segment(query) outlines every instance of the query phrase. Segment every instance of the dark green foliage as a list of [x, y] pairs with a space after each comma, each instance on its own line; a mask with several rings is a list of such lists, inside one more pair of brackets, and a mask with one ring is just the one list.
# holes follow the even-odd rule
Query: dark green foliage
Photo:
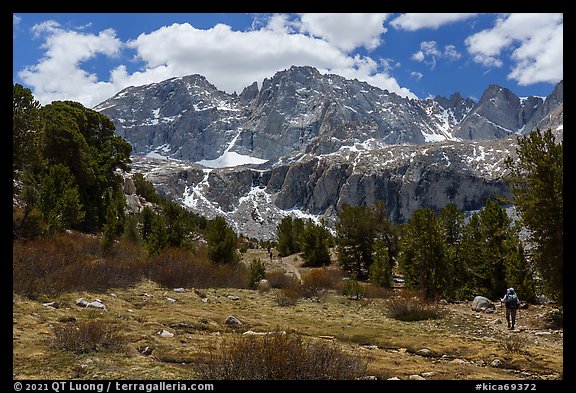
[[299, 218], [294, 219], [289, 216], [285, 216], [277, 227], [278, 244], [277, 248], [280, 256], [287, 256], [301, 251], [300, 242], [300, 237], [304, 229], [304, 221]]
[[80, 194], [80, 200], [84, 208], [85, 216], [81, 227], [88, 230], [97, 230], [102, 228], [106, 221], [107, 209], [113, 194], [109, 192], [119, 186], [122, 179], [113, 172], [117, 169], [128, 170], [129, 158], [131, 150], [131, 146], [121, 138], [114, 135], [114, 125], [106, 116], [87, 108], [76, 102], [66, 101], [56, 101], [41, 108], [41, 114], [44, 126], [44, 156], [49, 164], [61, 164], [67, 166], [75, 178]]
[[449, 267], [446, 260], [446, 249], [445, 240], [438, 222], [432, 210], [425, 208], [416, 210], [411, 218], [403, 227], [400, 258], [399, 263], [408, 287], [420, 288], [425, 299], [435, 298], [444, 295], [451, 279]]
[[359, 300], [365, 296], [366, 292], [362, 285], [358, 280], [354, 279], [349, 279], [344, 282], [342, 289], [342, 293], [350, 299], [353, 300]]
[[505, 276], [507, 287], [513, 287], [517, 293], [522, 295], [521, 300], [531, 302], [535, 301], [537, 293], [536, 292], [536, 286], [534, 278], [534, 273], [532, 270], [526, 255], [524, 248], [520, 242], [517, 242], [517, 244], [510, 247], [510, 251], [505, 257]]
[[138, 226], [139, 221], [137, 215], [126, 215], [125, 219], [124, 230], [123, 235], [122, 233], [123, 238], [135, 244], [141, 244], [143, 240], [140, 232]]
[[106, 215], [106, 222], [103, 228], [103, 244], [105, 249], [109, 249], [113, 242], [124, 232], [125, 218], [125, 213], [126, 201], [121, 188], [117, 187], [111, 193], [110, 202], [107, 208]]
[[152, 232], [152, 224], [154, 217], [155, 213], [154, 212], [150, 207], [146, 206], [142, 211], [141, 216], [142, 216], [141, 221], [142, 219], [142, 227], [141, 232], [142, 238], [145, 242], [148, 241]]
[[392, 287], [392, 265], [390, 259], [390, 254], [383, 240], [379, 239], [375, 241], [373, 248], [373, 262], [369, 269], [369, 276], [370, 282], [378, 286], [388, 288]]
[[[399, 228], [388, 221], [385, 206], [382, 201], [376, 201], [372, 207], [343, 205], [338, 213], [339, 220], [336, 225], [337, 239], [337, 253], [339, 264], [346, 272], [360, 280], [365, 280], [372, 274], [373, 278], [385, 285], [388, 281], [388, 272], [392, 272], [399, 249]], [[372, 263], [378, 259], [379, 266], [371, 269]], [[388, 267], [381, 264], [387, 263]]]
[[330, 256], [329, 245], [332, 237], [326, 228], [320, 225], [317, 225], [310, 220], [306, 225], [300, 237], [300, 243], [302, 251], [302, 256], [306, 266], [318, 267], [330, 264], [331, 261]]
[[136, 193], [145, 199], [149, 202], [157, 204], [160, 204], [161, 198], [157, 193], [152, 183], [145, 179], [142, 173], [135, 173], [132, 177], [132, 179], [136, 188]]
[[56, 164], [49, 167], [43, 176], [39, 185], [37, 206], [42, 213], [47, 226], [47, 232], [50, 233], [60, 232], [81, 221], [84, 215], [79, 198], [78, 189], [70, 172], [66, 166], [60, 164]]
[[253, 260], [250, 264], [249, 268], [248, 285], [249, 289], [255, 289], [260, 281], [265, 277], [265, 273], [266, 269], [265, 265], [259, 258]]
[[[76, 102], [68, 101], [56, 101], [41, 108], [30, 91], [15, 83], [13, 90], [13, 168], [15, 184], [14, 192], [18, 195], [23, 211], [21, 223], [15, 223], [14, 234], [20, 234], [31, 212], [36, 208], [42, 211], [47, 231], [51, 232], [71, 227], [91, 231], [100, 231], [107, 222], [108, 207], [112, 202], [112, 197], [116, 189], [120, 186], [121, 178], [115, 174], [116, 169], [129, 170], [131, 147], [126, 141], [114, 134], [114, 125], [107, 117]], [[62, 180], [56, 179], [61, 174]]]
[[219, 216], [214, 219], [209, 221], [207, 228], [206, 237], [208, 244], [208, 256], [213, 262], [220, 263], [228, 263], [237, 261], [237, 253], [236, 248], [237, 236], [233, 230], [229, 227], [224, 218]]
[[520, 216], [521, 223], [528, 229], [531, 243], [535, 246], [531, 250], [531, 258], [538, 270], [552, 295], [562, 304], [563, 298], [563, 143], [557, 143], [550, 128], [543, 132], [537, 129], [526, 136], [518, 139], [519, 146], [516, 150], [519, 159], [508, 158], [505, 163], [510, 171], [507, 181], [512, 185], [513, 201]]
[[40, 125], [40, 103], [33, 98], [32, 91], [16, 83], [13, 87], [13, 116], [12, 123], [13, 129], [12, 133], [13, 143], [12, 147], [13, 163], [13, 170], [14, 178], [17, 179], [17, 171], [23, 169], [32, 164], [37, 164], [40, 159], [41, 128]]
[[450, 288], [446, 288], [445, 293], [448, 297], [459, 299], [467, 298], [473, 294], [469, 292], [468, 284], [470, 279], [467, 267], [460, 259], [465, 226], [464, 221], [465, 215], [457, 207], [454, 203], [450, 203], [441, 210], [437, 218], [440, 229], [445, 239], [445, 255], [448, 273], [451, 277], [447, 284]]
[[372, 246], [376, 231], [374, 218], [370, 209], [365, 206], [352, 206], [344, 204], [338, 214], [339, 221], [336, 225], [337, 237], [337, 252], [339, 263], [344, 270], [360, 279], [366, 279], [368, 276], [368, 272], [373, 259]]
[[150, 233], [146, 242], [149, 254], [153, 256], [161, 252], [164, 248], [168, 246], [168, 234], [166, 228], [166, 220], [163, 214], [154, 214], [151, 221]]

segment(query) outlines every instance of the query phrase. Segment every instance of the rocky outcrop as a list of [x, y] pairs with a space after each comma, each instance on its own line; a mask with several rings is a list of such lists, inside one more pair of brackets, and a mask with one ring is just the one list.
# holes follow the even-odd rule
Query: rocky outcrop
[[[274, 166], [207, 169], [198, 165], [140, 157], [133, 159], [134, 171], [147, 167], [147, 179], [153, 183], [163, 195], [178, 201], [192, 210], [211, 218], [220, 215], [226, 217], [237, 231], [251, 237], [270, 239], [274, 237], [277, 225], [285, 215], [312, 219], [318, 221], [323, 218], [329, 227], [335, 223], [337, 212], [344, 203], [355, 205], [371, 205], [378, 200], [384, 201], [391, 221], [400, 223], [408, 220], [417, 208], [429, 208], [439, 212], [447, 203], [454, 203], [463, 211], [482, 209], [486, 200], [497, 195], [509, 196], [508, 184], [501, 178], [505, 174], [504, 158], [515, 155], [515, 137], [500, 140], [471, 143], [449, 142], [430, 145], [382, 146], [361, 149], [357, 146], [342, 149], [336, 153], [317, 155], [302, 153], [291, 158], [289, 162], [279, 163]], [[152, 163], [156, 164], [155, 170], [150, 170]]]

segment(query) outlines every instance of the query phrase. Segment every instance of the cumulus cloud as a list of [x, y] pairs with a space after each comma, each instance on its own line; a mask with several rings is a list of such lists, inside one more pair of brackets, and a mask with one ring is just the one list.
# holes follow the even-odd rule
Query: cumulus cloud
[[468, 37], [465, 42], [474, 61], [488, 67], [499, 67], [503, 65], [502, 56], [508, 56], [513, 60], [512, 71], [508, 74], [508, 78], [516, 80], [520, 85], [527, 85], [540, 82], [556, 83], [563, 79], [563, 14], [550, 14], [542, 13], [534, 14], [523, 13], [506, 15], [497, 18], [494, 28], [486, 29]]
[[406, 14], [402, 14], [391, 21], [391, 25], [395, 28], [401, 30], [413, 31], [425, 28], [436, 29], [443, 25], [468, 19], [478, 15], [475, 13], [408, 13]]
[[48, 103], [54, 100], [69, 99], [80, 101], [90, 106], [97, 104], [93, 98], [109, 96], [115, 92], [116, 88], [109, 83], [100, 82], [95, 74], [86, 71], [80, 68], [80, 64], [100, 54], [108, 56], [115, 56], [119, 54], [122, 44], [113, 30], [109, 29], [102, 31], [98, 34], [89, 34], [63, 29], [57, 22], [47, 21], [33, 26], [32, 31], [36, 38], [44, 37], [45, 40], [41, 47], [45, 50], [44, 57], [35, 65], [26, 67], [17, 74], [27, 84], [33, 87], [35, 97], [42, 103]]
[[[365, 17], [368, 28], [360, 32], [356, 32], [362, 18], [358, 16], [349, 16], [349, 24], [342, 26], [342, 30], [354, 32], [346, 42], [335, 44], [340, 36], [326, 14], [305, 14], [298, 20], [292, 20], [285, 15], [272, 15], [266, 24], [248, 31], [236, 31], [226, 24], [218, 24], [208, 29], [199, 29], [187, 23], [169, 25], [141, 35], [124, 43], [117, 39], [113, 30], [109, 29], [96, 34], [91, 34], [65, 29], [50, 20], [34, 27], [33, 32], [45, 40], [42, 46], [46, 51], [39, 63], [25, 68], [18, 74], [26, 83], [34, 88], [35, 97], [43, 104], [57, 99], [69, 99], [79, 101], [88, 106], [94, 106], [126, 87], [158, 82], [172, 77], [193, 74], [202, 74], [219, 89], [229, 92], [238, 92], [255, 81], [260, 82], [278, 71], [294, 65], [311, 65], [323, 72], [339, 74], [345, 77], [358, 79], [407, 97], [417, 98], [410, 90], [401, 87], [383, 63], [366, 56], [361, 56], [343, 48], [370, 47], [377, 44], [379, 35], [385, 30], [382, 26], [385, 16]], [[84, 62], [98, 55], [115, 56], [121, 51], [133, 53], [142, 66], [138, 71], [130, 72], [123, 63], [112, 69], [108, 80], [98, 80], [97, 76], [86, 71], [82, 67]], [[312, 33], [309, 24], [314, 18], [321, 21]]]
[[387, 18], [389, 14], [381, 14], [373, 13], [369, 14], [355, 13], [340, 13], [334, 14], [326, 13], [322, 14], [318, 13], [309, 13], [305, 14], [301, 14], [300, 27], [300, 31], [325, 40], [340, 49], [345, 51], [349, 51], [359, 47], [364, 47], [369, 50], [374, 49], [382, 43], [381, 37], [387, 30], [384, 26], [384, 22]]

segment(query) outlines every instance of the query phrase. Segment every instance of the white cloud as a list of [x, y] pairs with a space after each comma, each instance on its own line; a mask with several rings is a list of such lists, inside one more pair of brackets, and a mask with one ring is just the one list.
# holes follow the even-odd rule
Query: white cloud
[[381, 37], [387, 30], [384, 26], [384, 22], [387, 18], [388, 14], [339, 13], [333, 14], [325, 13], [309, 13], [301, 15], [300, 31], [304, 33], [308, 33], [314, 36], [322, 38], [331, 44], [344, 51], [349, 51], [359, 47], [364, 47], [370, 50], [379, 46], [382, 42]]
[[96, 75], [88, 72], [80, 68], [80, 64], [100, 54], [108, 56], [114, 56], [119, 54], [122, 44], [111, 29], [104, 30], [97, 35], [81, 33], [74, 31], [62, 29], [59, 24], [53, 21], [47, 21], [33, 26], [32, 31], [36, 37], [45, 37], [45, 41], [41, 47], [45, 49], [44, 57], [35, 65], [26, 67], [17, 74], [27, 84], [33, 87], [35, 98], [44, 104], [56, 100], [68, 99], [79, 101], [89, 106], [97, 104], [97, 97], [109, 96], [115, 92], [116, 88], [108, 83], [99, 82]]
[[391, 24], [394, 28], [404, 30], [413, 31], [426, 28], [436, 29], [443, 25], [468, 19], [477, 15], [476, 13], [407, 13], [399, 16], [392, 20]]
[[465, 41], [469, 52], [473, 57], [474, 61], [482, 64], [487, 67], [500, 67], [504, 64], [502, 58], [503, 54], [508, 55], [513, 62], [512, 71], [508, 74], [508, 78], [516, 80], [520, 85], [527, 85], [540, 82], [556, 83], [563, 79], [563, 14], [552, 14], [542, 13], [534, 14], [523, 13], [500, 16], [493, 27], [482, 31], [470, 36]]
[[13, 39], [15, 38], [17, 26], [19, 25], [22, 19], [22, 18], [14, 14], [13, 15]]
[[417, 80], [415, 81], [419, 81], [423, 76], [423, 74], [419, 72], [414, 71], [410, 73], [411, 76]]
[[429, 65], [433, 70], [436, 65], [436, 58], [442, 58], [450, 60], [456, 60], [460, 58], [461, 54], [456, 50], [455, 46], [450, 44], [444, 46], [443, 50], [439, 49], [437, 45], [437, 42], [432, 40], [433, 41], [422, 41], [420, 44], [420, 50], [414, 53], [410, 58], [415, 61], [424, 62]]
[[[194, 74], [202, 74], [218, 88], [228, 92], [239, 92], [254, 81], [260, 82], [278, 71], [294, 65], [311, 65], [323, 72], [339, 74], [345, 77], [358, 79], [407, 97], [416, 98], [408, 89], [401, 87], [382, 62], [378, 62], [367, 56], [361, 56], [342, 50], [342, 44], [336, 45], [329, 41], [337, 38], [335, 31], [331, 36], [328, 20], [324, 20], [322, 37], [308, 35], [301, 31], [303, 24], [290, 19], [284, 15], [274, 15], [268, 19], [268, 23], [250, 31], [234, 31], [226, 24], [219, 24], [209, 29], [198, 29], [187, 23], [165, 26], [148, 33], [144, 33], [125, 43], [120, 42], [111, 28], [95, 34], [66, 30], [54, 22], [48, 21], [34, 27], [34, 33], [46, 40], [42, 46], [47, 52], [37, 65], [27, 67], [18, 74], [33, 89], [34, 95], [43, 104], [59, 99], [76, 100], [91, 108], [126, 87], [158, 82], [172, 77]], [[141, 69], [130, 73], [125, 65], [120, 65], [111, 70], [109, 80], [98, 80], [97, 76], [84, 70], [82, 63], [98, 55], [115, 56], [120, 50], [135, 51], [136, 57], [143, 65]], [[373, 21], [384, 19], [380, 17], [367, 19], [373, 27], [350, 39], [345, 46], [362, 45], [369, 46], [378, 30]], [[350, 26], [357, 27], [360, 21], [352, 18], [356, 22]]]

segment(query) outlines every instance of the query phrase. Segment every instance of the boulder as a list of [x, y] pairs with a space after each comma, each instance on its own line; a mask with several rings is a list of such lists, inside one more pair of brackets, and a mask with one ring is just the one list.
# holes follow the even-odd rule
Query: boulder
[[241, 325], [242, 323], [240, 320], [235, 317], [231, 315], [227, 317], [224, 323], [228, 325]]
[[270, 283], [269, 281], [265, 279], [261, 279], [258, 283], [257, 288], [260, 291], [267, 291], [271, 289], [272, 288]]
[[472, 304], [472, 309], [475, 311], [479, 311], [494, 310], [495, 308], [494, 304], [487, 298], [482, 296], [476, 296], [473, 301]]

